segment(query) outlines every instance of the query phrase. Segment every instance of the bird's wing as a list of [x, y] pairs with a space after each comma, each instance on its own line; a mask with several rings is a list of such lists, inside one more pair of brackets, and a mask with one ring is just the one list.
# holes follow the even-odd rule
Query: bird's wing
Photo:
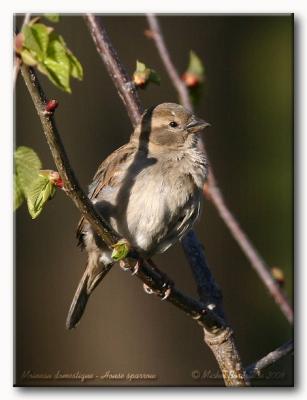
[[[89, 187], [89, 193], [88, 195], [89, 199], [93, 201], [99, 194], [104, 187], [109, 186], [113, 186], [115, 182], [118, 171], [122, 168], [124, 164], [130, 160], [133, 155], [135, 151], [135, 145], [129, 142], [129, 143], [123, 146], [116, 150], [107, 157], [100, 165]], [[82, 217], [79, 222], [77, 229], [76, 234], [78, 241], [79, 246], [83, 247], [83, 233], [85, 222], [84, 216]]]
[[195, 199], [190, 198], [187, 202], [182, 211], [181, 215], [175, 219], [169, 226], [169, 229], [165, 237], [158, 246], [157, 251], [158, 253], [162, 253], [166, 251], [171, 245], [175, 243], [178, 239], [181, 240], [184, 236], [192, 227], [194, 223], [197, 219], [200, 213], [201, 209], [201, 201], [195, 201]]

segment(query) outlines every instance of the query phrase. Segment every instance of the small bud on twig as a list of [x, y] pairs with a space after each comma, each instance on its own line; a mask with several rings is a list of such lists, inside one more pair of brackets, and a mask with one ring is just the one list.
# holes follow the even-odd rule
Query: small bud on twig
[[57, 100], [51, 99], [53, 100], [49, 100], [46, 105], [45, 112], [46, 115], [52, 115], [57, 107], [58, 107], [59, 104]]
[[25, 37], [23, 33], [24, 32], [21, 32], [17, 34], [15, 38], [14, 47], [17, 54], [18, 52], [18, 54], [22, 51], [24, 44]]
[[39, 175], [43, 177], [47, 177], [52, 184], [61, 189], [63, 189], [64, 186], [63, 181], [61, 177], [57, 171], [49, 170], [40, 170], [39, 173]]
[[272, 267], [271, 269], [271, 273], [276, 282], [282, 287], [285, 283], [285, 279], [284, 272], [278, 267]]
[[145, 29], [144, 32], [145, 37], [149, 39], [153, 39], [154, 37], [154, 32], [150, 29]]
[[158, 75], [156, 71], [148, 67], [143, 63], [137, 60], [136, 65], [136, 69], [133, 75], [133, 81], [137, 87], [144, 88], [146, 87], [149, 82], [152, 82], [159, 85], [160, 83], [160, 76]]

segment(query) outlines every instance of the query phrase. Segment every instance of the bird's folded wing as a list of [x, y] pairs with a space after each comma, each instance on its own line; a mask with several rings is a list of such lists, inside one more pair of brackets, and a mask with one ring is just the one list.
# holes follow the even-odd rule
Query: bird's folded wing
[[[100, 165], [89, 187], [89, 192], [88, 196], [91, 201], [95, 200], [101, 191], [105, 186], [112, 186], [115, 184], [118, 171], [123, 168], [124, 164], [131, 160], [131, 158], [135, 152], [135, 147], [132, 143], [128, 143], [115, 151], [108, 156]], [[76, 236], [78, 240], [78, 245], [83, 247], [83, 235], [85, 220], [82, 216], [77, 227]]]

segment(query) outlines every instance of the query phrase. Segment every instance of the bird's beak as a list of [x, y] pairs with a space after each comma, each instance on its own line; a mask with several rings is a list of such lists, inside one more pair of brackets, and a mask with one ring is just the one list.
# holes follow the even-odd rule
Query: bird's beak
[[186, 130], [187, 129], [189, 133], [196, 133], [200, 132], [210, 125], [209, 123], [201, 119], [197, 118], [194, 116], [193, 115], [186, 126]]

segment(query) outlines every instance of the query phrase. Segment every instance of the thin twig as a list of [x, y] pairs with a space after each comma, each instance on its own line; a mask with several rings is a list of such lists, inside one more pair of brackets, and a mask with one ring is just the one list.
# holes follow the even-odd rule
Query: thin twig
[[[279, 306], [281, 310], [291, 324], [293, 321], [293, 312], [286, 295], [273, 278], [271, 274], [268, 266], [264, 261], [246, 234], [242, 229], [234, 216], [231, 212], [226, 204], [222, 194], [218, 187], [211, 166], [209, 174], [208, 181], [205, 187], [205, 192], [216, 208], [221, 218], [224, 222], [246, 256], [273, 298]], [[188, 90], [181, 79], [174, 65], [171, 60], [169, 52], [166, 46], [162, 32], [158, 21], [155, 15], [148, 14], [147, 17], [151, 32], [151, 36], [155, 43], [161, 58], [170, 77], [178, 93], [181, 103], [187, 108], [191, 110], [193, 109], [189, 96]]]
[[123, 102], [134, 127], [138, 122], [143, 111], [139, 97], [134, 84], [131, 80], [124, 67], [120, 61], [116, 51], [109, 39], [107, 32], [96, 17], [88, 13], [85, 18], [93, 39], [96, 45], [96, 48], [99, 54], [102, 58], [117, 90], [119, 95]]
[[[219, 316], [204, 304], [187, 296], [177, 289], [166, 275], [139, 258], [139, 267], [134, 269], [135, 265], [129, 259], [125, 259], [125, 264], [150, 290], [161, 298], [170, 302], [190, 316], [201, 326], [206, 334], [206, 342], [214, 353], [219, 363], [226, 384], [234, 386], [241, 386], [247, 384], [234, 342], [232, 331]], [[65, 192], [75, 204], [80, 212], [88, 221], [95, 231], [110, 248], [119, 240], [118, 236], [96, 211], [92, 204], [82, 190], [73, 172], [52, 115], [48, 115], [45, 111], [46, 105], [46, 98], [34, 71], [26, 65], [21, 65], [21, 72], [41, 122], [45, 136], [58, 171], [63, 180]]]
[[294, 344], [292, 339], [275, 350], [269, 353], [255, 363], [247, 367], [245, 371], [247, 376], [250, 378], [259, 377], [261, 377], [262, 373], [262, 370], [270, 366], [275, 363], [282, 358], [289, 354], [293, 352], [294, 348]]
[[[14, 59], [13, 76], [13, 88], [15, 88], [17, 78], [20, 68], [21, 62], [22, 62], [20, 57], [17, 57], [15, 53], [14, 55]], [[23, 27], [29, 23], [31, 15], [30, 13], [26, 13], [23, 21], [21, 31]]]
[[[100, 18], [94, 15], [88, 14], [85, 19], [99, 54], [105, 64], [110, 75], [123, 101], [131, 120], [133, 127], [139, 121], [141, 109], [138, 95], [135, 90], [131, 90], [127, 91], [123, 83], [127, 81], [126, 72], [119, 59], [101, 22]], [[233, 330], [224, 322], [218, 329], [214, 328], [209, 330], [204, 326], [204, 340], [213, 352], [222, 372], [225, 384], [231, 386], [237, 386], [248, 385], [248, 381], [244, 376], [240, 358], [233, 337]], [[205, 291], [202, 298], [207, 310], [214, 310], [218, 312], [219, 316], [223, 315], [221, 303], [221, 295], [218, 289], [199, 244], [194, 233], [192, 232], [187, 236], [184, 247], [185, 252], [188, 258], [198, 285], [199, 290]], [[203, 278], [209, 279], [204, 283]]]
[[162, 35], [157, 18], [152, 14], [148, 14], [147, 16], [152, 35], [162, 60], [168, 73], [170, 78], [177, 90], [179, 97], [180, 103], [186, 108], [191, 111], [194, 109], [190, 100], [189, 94], [186, 90], [186, 88], [177, 71], [173, 62], [172, 62], [170, 54], [167, 48]]

